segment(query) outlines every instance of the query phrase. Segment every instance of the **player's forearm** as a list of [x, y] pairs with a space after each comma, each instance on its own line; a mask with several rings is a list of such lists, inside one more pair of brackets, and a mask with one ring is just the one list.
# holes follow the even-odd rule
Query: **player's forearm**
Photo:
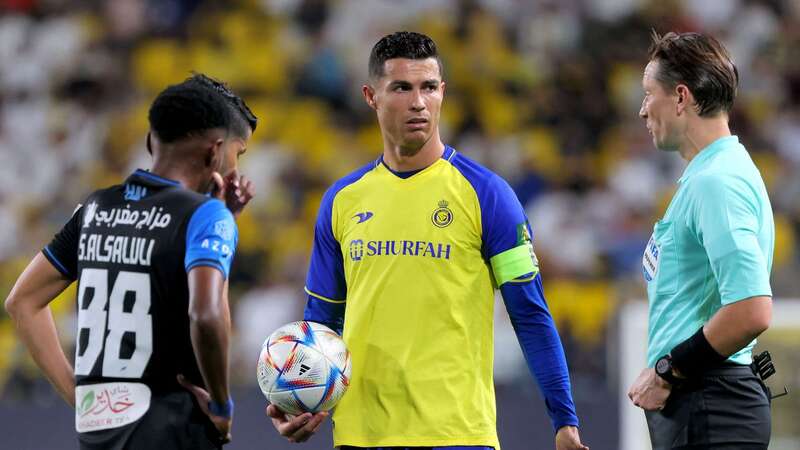
[[190, 327], [191, 339], [198, 363], [199, 368], [207, 388], [213, 400], [220, 403], [225, 403], [229, 397], [228, 374], [228, 360], [230, 333], [228, 324], [227, 315], [224, 311], [219, 310], [215, 312], [208, 312], [201, 316], [190, 316]]
[[344, 319], [346, 303], [333, 303], [324, 301], [309, 295], [304, 313], [304, 320], [314, 322], [320, 323], [329, 327], [341, 335], [343, 331]]
[[504, 300], [529, 369], [534, 376], [546, 401], [549, 413], [555, 430], [567, 425], [579, 425], [571, 392], [568, 369], [562, 345], [554, 323], [544, 300], [539, 276], [535, 280], [522, 284], [506, 283], [501, 288]]
[[188, 276], [190, 294], [189, 305], [189, 319], [191, 340], [201, 374], [211, 398], [218, 403], [226, 403], [229, 397], [228, 375], [228, 361], [230, 334], [230, 314], [228, 310], [227, 293], [228, 282], [223, 277], [223, 273], [214, 267], [200, 266], [191, 269]]
[[27, 306], [25, 301], [14, 304], [13, 299], [9, 299], [7, 309], [13, 320], [19, 337], [32, 356], [35, 362], [49, 380], [59, 394], [70, 406], [75, 407], [75, 386], [73, 370], [65, 355], [60, 343], [52, 314], [50, 308], [35, 309]]
[[67, 279], [39, 252], [29, 264], [17, 280], [5, 302], [5, 308], [15, 324], [19, 337], [31, 354], [34, 360], [67, 403], [74, 407], [75, 402], [74, 395], [75, 386], [73, 370], [65, 355], [60, 343], [52, 314], [48, 304], [72, 283]]
[[758, 296], [724, 306], [704, 325], [704, 333], [709, 343], [720, 355], [727, 357], [742, 349], [769, 327], [772, 314], [772, 301], [770, 297]]

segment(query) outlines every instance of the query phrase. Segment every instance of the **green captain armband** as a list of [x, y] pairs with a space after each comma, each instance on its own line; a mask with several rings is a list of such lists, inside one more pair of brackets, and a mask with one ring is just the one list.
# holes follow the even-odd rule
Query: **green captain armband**
[[526, 274], [532, 274], [531, 279], [539, 273], [538, 263], [530, 245], [526, 243], [510, 249], [494, 256], [490, 258], [490, 263], [492, 267], [496, 283], [498, 287], [507, 282]]

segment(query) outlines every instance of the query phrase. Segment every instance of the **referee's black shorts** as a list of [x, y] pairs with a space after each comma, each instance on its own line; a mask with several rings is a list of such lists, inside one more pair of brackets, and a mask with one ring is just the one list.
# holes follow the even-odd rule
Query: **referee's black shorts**
[[208, 417], [201, 411], [192, 394], [187, 391], [176, 391], [152, 396], [149, 410], [136, 422], [122, 427], [91, 432], [79, 433], [80, 450], [180, 450], [184, 449], [211, 450], [218, 450], [222, 448], [220, 434]]
[[771, 427], [770, 405], [766, 387], [749, 366], [727, 362], [723, 365], [709, 371], [693, 385], [673, 390], [663, 410], [646, 412], [646, 416], [653, 450], [766, 450], [770, 439]]

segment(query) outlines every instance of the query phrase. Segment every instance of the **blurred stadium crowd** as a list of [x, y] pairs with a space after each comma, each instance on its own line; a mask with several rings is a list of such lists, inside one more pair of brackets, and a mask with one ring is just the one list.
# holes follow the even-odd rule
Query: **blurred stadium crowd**
[[[0, 0], [0, 230], [0, 292], [7, 293], [25, 264], [65, 222], [81, 198], [98, 187], [117, 183], [136, 167], [150, 167], [145, 145], [148, 106], [158, 91], [198, 70], [226, 81], [244, 97], [261, 121], [241, 165], [242, 171], [256, 182], [257, 196], [240, 220], [240, 244], [230, 281], [236, 334], [235, 374], [241, 383], [255, 383], [255, 360], [262, 341], [276, 326], [300, 318], [304, 304], [303, 286], [317, 206], [328, 184], [379, 154], [382, 147], [377, 123], [359, 94], [371, 46], [384, 34], [404, 28], [432, 35], [443, 56], [447, 91], [442, 121], [444, 141], [506, 177], [531, 217], [547, 298], [565, 344], [578, 396], [609, 376], [607, 335], [614, 327], [614, 313], [622, 302], [644, 298], [640, 256], [654, 224], [663, 212], [684, 164], [677, 154], [658, 153], [637, 114], [643, 96], [640, 84], [651, 30], [703, 30], [721, 38], [732, 52], [742, 79], [731, 126], [751, 152], [770, 189], [778, 229], [772, 285], [777, 298], [798, 293], [798, 238], [800, 225], [800, 5], [797, 1], [617, 0], [464, 0], [238, 0]], [[15, 340], [9, 318], [0, 311], [0, 393], [12, 397], [44, 395], [49, 389]], [[497, 351], [498, 384], [528, 376], [517, 352]], [[67, 348], [73, 348], [74, 288], [54, 304]], [[497, 308], [497, 346], [516, 348], [516, 340], [503, 308]]]

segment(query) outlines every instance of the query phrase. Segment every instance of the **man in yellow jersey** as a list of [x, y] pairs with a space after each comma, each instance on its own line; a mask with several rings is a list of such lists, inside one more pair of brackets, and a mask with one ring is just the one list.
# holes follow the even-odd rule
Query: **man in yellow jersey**
[[[370, 80], [362, 89], [367, 104], [376, 111], [385, 147], [382, 156], [335, 183], [326, 193], [321, 204], [306, 287], [308, 300], [304, 319], [323, 323], [341, 332], [352, 354], [353, 381], [334, 413], [334, 445], [343, 448], [409, 448], [454, 449], [468, 446], [473, 449], [498, 448], [493, 380], [493, 323], [494, 289], [500, 289], [530, 369], [538, 382], [556, 433], [555, 446], [558, 450], [589, 449], [581, 443], [562, 345], [544, 299], [537, 261], [533, 252], [531, 228], [513, 191], [500, 177], [441, 143], [438, 126], [445, 85], [435, 44], [428, 36], [402, 31], [383, 37], [373, 48], [369, 63]], [[304, 414], [291, 419], [272, 404], [267, 411], [279, 433], [293, 442], [305, 441], [315, 432], [328, 413]]]

